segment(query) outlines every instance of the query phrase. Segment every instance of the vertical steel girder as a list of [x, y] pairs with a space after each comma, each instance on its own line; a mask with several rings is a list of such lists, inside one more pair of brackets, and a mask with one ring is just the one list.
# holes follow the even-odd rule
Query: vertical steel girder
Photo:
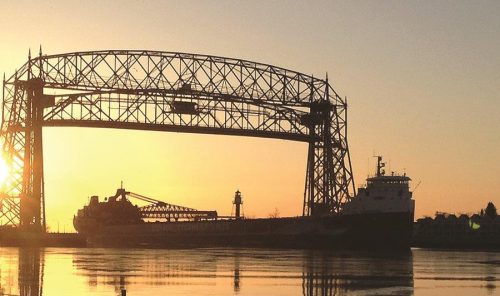
[[44, 229], [45, 218], [43, 184], [42, 126], [68, 126], [118, 128], [265, 137], [306, 142], [309, 148], [304, 199], [303, 215], [325, 215], [339, 213], [343, 205], [355, 191], [346, 136], [346, 103], [325, 80], [274, 66], [242, 60], [203, 55], [169, 52], [141, 51], [115, 51], [80, 52], [47, 56], [41, 54], [31, 59], [3, 83], [2, 121], [0, 139], [3, 145], [4, 157], [10, 166], [10, 174], [0, 193], [0, 224], [22, 226]]
[[27, 93], [27, 116], [25, 120], [24, 137], [25, 135], [24, 152], [24, 160], [23, 183], [20, 202], [20, 225], [26, 228], [40, 228], [46, 226], [42, 215], [43, 195], [43, 163], [42, 140], [43, 104], [44, 99], [43, 90], [43, 81], [39, 78], [30, 78], [25, 85]]
[[[306, 182], [303, 209], [303, 215], [309, 216], [326, 215], [340, 212], [350, 193], [350, 186], [354, 186], [351, 171], [347, 171], [345, 167], [350, 167], [350, 162], [347, 147], [347, 143], [339, 141], [339, 131], [335, 119], [338, 118], [337, 107], [325, 100], [317, 103], [311, 106], [310, 137], [306, 175]], [[342, 196], [346, 198], [338, 198]]]

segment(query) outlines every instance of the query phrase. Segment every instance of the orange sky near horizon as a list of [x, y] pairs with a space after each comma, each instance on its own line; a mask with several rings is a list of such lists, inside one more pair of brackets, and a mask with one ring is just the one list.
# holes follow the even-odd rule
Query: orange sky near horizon
[[[374, 168], [373, 154], [382, 154], [389, 162], [388, 171], [405, 171], [413, 180], [413, 187], [421, 182], [414, 194], [416, 201], [416, 216], [433, 215], [436, 211], [461, 212], [477, 212], [490, 201], [500, 205], [500, 55], [500, 3], [493, 1], [470, 2], [321, 1], [312, 4], [303, 2], [254, 1], [246, 3], [227, 1], [159, 1], [154, 3], [135, 1], [106, 2], [94, 1], [13, 1], [0, 3], [0, 9], [5, 12], [1, 18], [0, 70], [9, 76], [27, 60], [28, 48], [37, 53], [40, 43], [45, 54], [104, 49], [143, 49], [199, 53], [238, 58], [275, 65], [322, 77], [327, 71], [331, 83], [340, 95], [348, 97], [348, 136], [356, 185], [361, 185]], [[302, 211], [307, 145], [299, 142], [239, 137], [100, 129], [66, 128], [44, 128], [45, 183], [48, 223], [52, 230], [72, 230], [72, 217], [91, 195], [111, 196], [122, 181], [128, 190], [169, 202], [201, 209], [216, 209], [222, 215], [231, 213], [231, 202], [236, 188], [243, 192], [245, 215], [266, 216], [277, 208], [282, 216], [300, 215]]]

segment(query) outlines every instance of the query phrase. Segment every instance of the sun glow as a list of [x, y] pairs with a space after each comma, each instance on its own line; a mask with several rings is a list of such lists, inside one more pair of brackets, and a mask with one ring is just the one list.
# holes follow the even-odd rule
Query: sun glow
[[10, 171], [8, 164], [6, 162], [3, 157], [0, 157], [0, 188], [2, 188], [6, 185], [5, 183], [9, 175]]

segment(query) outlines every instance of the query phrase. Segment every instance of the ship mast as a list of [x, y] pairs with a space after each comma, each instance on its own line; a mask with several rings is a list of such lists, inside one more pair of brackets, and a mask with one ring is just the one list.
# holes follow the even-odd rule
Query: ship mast
[[385, 175], [385, 170], [382, 168], [384, 168], [386, 163], [384, 162], [382, 162], [382, 156], [374, 156], [377, 157], [377, 164], [376, 177], [379, 177]]

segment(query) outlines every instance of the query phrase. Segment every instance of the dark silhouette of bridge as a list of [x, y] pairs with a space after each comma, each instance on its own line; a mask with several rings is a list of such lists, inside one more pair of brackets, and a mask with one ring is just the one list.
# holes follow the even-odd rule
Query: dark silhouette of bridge
[[45, 213], [43, 167], [42, 127], [60, 126], [112, 128], [247, 136], [282, 139], [309, 143], [304, 196], [303, 215], [325, 215], [339, 213], [343, 205], [354, 192], [354, 187], [346, 131], [346, 103], [329, 84], [328, 80], [269, 65], [243, 60], [205, 55], [170, 52], [113, 50], [70, 53], [44, 56], [41, 51], [37, 57], [32, 57], [11, 76], [3, 80], [3, 94], [1, 134], [4, 156], [11, 167], [11, 174], [0, 197], [0, 223], [45, 230]]

